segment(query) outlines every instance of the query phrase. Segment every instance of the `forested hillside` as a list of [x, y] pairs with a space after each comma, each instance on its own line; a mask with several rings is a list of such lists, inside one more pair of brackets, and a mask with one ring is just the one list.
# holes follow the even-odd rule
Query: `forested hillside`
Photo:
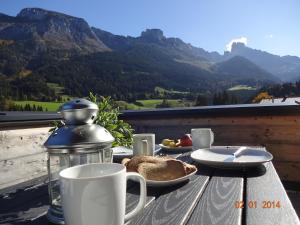
[[177, 38], [167, 38], [160, 29], [148, 29], [142, 32], [139, 37], [135, 37], [115, 35], [97, 28], [91, 28], [85, 20], [60, 13], [34, 8], [23, 9], [16, 17], [0, 14], [0, 98], [15, 100], [56, 101], [64, 96], [85, 97], [91, 91], [100, 95], [110, 95], [116, 100], [130, 101], [138, 99], [160, 98], [156, 91], [157, 87], [171, 91], [168, 93], [181, 93], [179, 98], [191, 98], [195, 100], [198, 95], [211, 97], [237, 85], [253, 86], [256, 88], [280, 82], [278, 78], [246, 59], [240, 56], [232, 58], [215, 52], [209, 52], [201, 48], [193, 46]]

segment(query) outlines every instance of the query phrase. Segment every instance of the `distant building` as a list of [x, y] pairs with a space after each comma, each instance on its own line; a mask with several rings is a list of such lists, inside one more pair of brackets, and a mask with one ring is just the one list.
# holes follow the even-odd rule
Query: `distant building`
[[262, 99], [259, 104], [268, 104], [285, 105], [299, 105], [300, 103], [300, 97], [288, 97], [284, 98], [280, 98], [266, 99]]

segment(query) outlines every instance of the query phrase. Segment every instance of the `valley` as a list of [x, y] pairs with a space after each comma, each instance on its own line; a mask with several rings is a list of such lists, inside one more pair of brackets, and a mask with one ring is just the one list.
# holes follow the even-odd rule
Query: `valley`
[[[1, 110], [10, 110], [9, 106], [13, 102], [23, 107], [34, 104], [51, 111], [71, 96], [83, 97], [88, 96], [89, 92], [104, 96], [110, 96], [125, 109], [137, 109], [161, 107], [185, 107], [197, 105], [218, 104], [223, 101], [213, 101], [217, 98], [221, 99], [223, 94], [227, 99], [223, 104], [247, 103], [251, 102], [251, 98], [261, 89], [287, 81], [293, 81], [299, 79], [300, 58], [288, 56], [277, 56], [263, 51], [250, 48], [241, 43], [234, 43], [230, 52], [219, 53], [206, 51], [202, 48], [193, 46], [176, 37], [166, 37], [161, 29], [146, 29], [137, 37], [116, 35], [98, 28], [92, 27], [83, 19], [60, 13], [37, 8], [25, 8], [15, 16], [0, 14], [0, 100], [4, 103]], [[275, 73], [272, 68], [277, 68]]]

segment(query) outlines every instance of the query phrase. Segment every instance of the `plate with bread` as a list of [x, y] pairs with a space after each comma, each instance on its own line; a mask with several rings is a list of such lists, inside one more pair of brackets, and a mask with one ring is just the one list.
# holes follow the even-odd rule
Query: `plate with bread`
[[161, 144], [158, 145], [164, 150], [179, 151], [188, 151], [192, 150], [192, 139], [190, 134], [185, 134], [179, 139], [174, 139], [176, 140], [170, 139], [163, 139]]
[[146, 180], [147, 186], [160, 187], [171, 186], [189, 180], [191, 176], [197, 172], [197, 167], [193, 165], [184, 162], [168, 156], [162, 156], [164, 157], [156, 156], [135, 156], [130, 159], [126, 158], [122, 160], [122, 164], [126, 166], [128, 172], [136, 172], [143, 176]]

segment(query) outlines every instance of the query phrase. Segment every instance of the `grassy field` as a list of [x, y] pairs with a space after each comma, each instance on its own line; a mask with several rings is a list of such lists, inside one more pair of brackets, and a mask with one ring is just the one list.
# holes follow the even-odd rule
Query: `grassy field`
[[65, 102], [77, 97], [73, 97], [68, 95], [63, 95], [62, 93], [64, 92], [64, 88], [55, 83], [47, 83], [47, 86], [55, 91], [55, 95], [60, 96], [61, 96], [61, 102], [49, 102], [31, 101], [15, 101], [13, 102], [17, 105], [21, 105], [24, 108], [26, 104], [29, 104], [32, 108], [35, 104], [36, 107], [41, 106], [43, 109], [43, 111], [47, 111], [54, 112], [58, 111], [59, 106]]
[[57, 111], [59, 107], [62, 103], [54, 102], [47, 102], [31, 101], [15, 101], [13, 102], [17, 105], [22, 105], [23, 107], [27, 104], [28, 104], [32, 107], [34, 104], [36, 107], [39, 106], [43, 107], [43, 111], [46, 111], [47, 108], [47, 111]]
[[[123, 110], [138, 110], [156, 108], [157, 105], [161, 104], [163, 100], [161, 99], [153, 99], [149, 100], [137, 100], [136, 103], [129, 103], [125, 101], [116, 101], [117, 105]], [[27, 104], [29, 104], [32, 108], [34, 104], [36, 107], [39, 106], [43, 107], [43, 111], [50, 111], [54, 112], [58, 110], [59, 106], [64, 103], [58, 102], [50, 102], [30, 101], [15, 101], [13, 102], [17, 105], [22, 105], [23, 107]], [[185, 107], [192, 106], [193, 102], [183, 100], [171, 99], [167, 99], [168, 104], [169, 103], [170, 107]]]
[[185, 92], [172, 90], [168, 90], [160, 87], [155, 87], [155, 92], [158, 92], [162, 94], [165, 93], [169, 94], [167, 93], [180, 94], [187, 94], [190, 92]]
[[149, 100], [138, 100], [136, 101], [140, 103], [146, 108], [155, 108], [156, 106], [157, 105], [162, 103], [162, 100], [160, 99], [151, 99]]
[[[59, 106], [65, 102], [77, 97], [70, 96], [64, 94], [64, 88], [59, 85], [60, 84], [54, 83], [50, 83], [50, 82], [46, 85], [54, 91], [56, 96], [60, 96], [58, 102], [51, 102], [29, 101], [14, 101], [15, 105], [20, 105], [24, 108], [26, 104], [29, 104], [32, 108], [35, 104], [35, 107], [41, 106], [43, 109], [43, 111], [47, 111], [54, 112], [58, 110]], [[133, 103], [129, 103], [125, 101], [116, 101], [117, 105], [119, 106], [121, 110], [139, 110], [146, 109], [157, 108], [157, 106], [163, 102], [163, 99], [148, 99], [146, 100], [138, 100]], [[178, 99], [166, 99], [169, 107], [188, 107], [194, 105], [194, 102]], [[171, 90], [167, 90], [156, 86], [155, 91], [161, 95], [159, 98], [164, 98], [166, 94], [170, 95], [175, 94], [183, 95], [183, 99], [185, 94], [188, 94], [188, 92], [183, 92]], [[180, 98], [182, 97], [177, 97]]]
[[[155, 107], [163, 102], [163, 100], [161, 99], [152, 99], [148, 100], [138, 100], [136, 101], [142, 104], [144, 108], [157, 108]], [[172, 107], [181, 107], [188, 106], [192, 103], [191, 102], [175, 99], [167, 99], [167, 101], [170, 105]]]
[[143, 106], [139, 106], [133, 103], [129, 103], [125, 101], [116, 101], [117, 105], [119, 106], [121, 110], [138, 110], [145, 109], [145, 107]]
[[[32, 108], [34, 104], [36, 107], [41, 106], [44, 111], [56, 112], [61, 104], [76, 97], [74, 97], [63, 94], [64, 88], [55, 83], [47, 83], [48, 87], [49, 87], [55, 91], [56, 95], [61, 96], [59, 100], [61, 102], [51, 102], [29, 101], [17, 101], [13, 102], [17, 105], [21, 105], [24, 108], [26, 104], [29, 104]], [[117, 105], [119, 106], [121, 110], [138, 110], [158, 108], [157, 106], [161, 104], [165, 100], [161, 99], [140, 99], [133, 103], [129, 103], [125, 101], [116, 101]], [[251, 87], [246, 85], [237, 85], [226, 90], [231, 94], [234, 95], [238, 98], [240, 103], [245, 103], [249, 102], [257, 91], [255, 87]], [[178, 99], [166, 99], [167, 104], [170, 108], [179, 107], [189, 107], [194, 106], [194, 102], [186, 100]], [[162, 99], [167, 94], [181, 94], [183, 95], [188, 93], [186, 92], [182, 92], [171, 90], [167, 90], [156, 86], [155, 91], [160, 94]]]
[[257, 88], [245, 85], [236, 85], [236, 86], [229, 88], [228, 91], [235, 91], [246, 90], [250, 90], [254, 91], [258, 89]]
[[257, 93], [259, 89], [245, 85], [237, 85], [227, 90], [228, 92], [229, 93], [237, 97], [238, 98], [240, 103], [243, 104], [247, 103], [251, 103], [251, 102], [253, 98]]

